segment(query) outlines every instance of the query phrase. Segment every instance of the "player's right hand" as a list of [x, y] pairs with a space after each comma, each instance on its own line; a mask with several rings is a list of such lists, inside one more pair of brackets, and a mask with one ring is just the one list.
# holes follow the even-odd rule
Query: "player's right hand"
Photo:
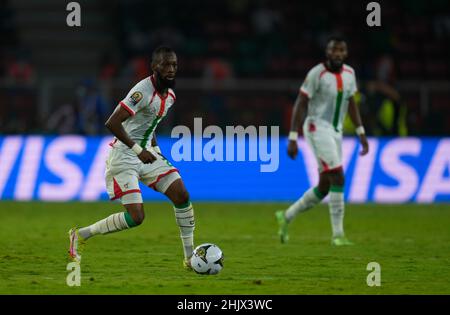
[[144, 149], [138, 156], [139, 159], [145, 164], [151, 163], [155, 161], [156, 159], [156, 157], [150, 152]]
[[298, 152], [298, 148], [297, 141], [291, 140], [290, 140], [288, 144], [288, 154], [291, 159], [296, 159]]

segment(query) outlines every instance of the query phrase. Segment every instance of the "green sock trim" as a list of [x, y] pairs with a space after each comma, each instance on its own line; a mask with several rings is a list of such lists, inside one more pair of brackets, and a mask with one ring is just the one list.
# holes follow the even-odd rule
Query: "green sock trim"
[[325, 198], [326, 195], [323, 195], [318, 189], [318, 187], [314, 187], [313, 191], [317, 198], [321, 200]]
[[187, 202], [179, 205], [175, 205], [174, 203], [174, 207], [179, 209], [183, 209], [189, 207], [191, 203], [190, 201]]
[[330, 190], [332, 192], [342, 193], [344, 192], [344, 188], [343, 186], [331, 185]]
[[124, 215], [126, 222], [130, 228], [136, 226], [138, 225], [134, 222], [134, 221], [131, 216], [128, 212], [124, 212]]

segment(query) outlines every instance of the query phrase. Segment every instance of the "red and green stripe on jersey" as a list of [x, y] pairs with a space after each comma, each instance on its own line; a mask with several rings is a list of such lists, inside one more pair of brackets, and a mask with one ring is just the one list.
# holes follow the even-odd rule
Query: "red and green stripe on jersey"
[[159, 111], [157, 115], [153, 121], [152, 122], [150, 126], [146, 131], [140, 145], [141, 145], [142, 148], [145, 148], [148, 142], [150, 136], [155, 129], [158, 124], [162, 119], [165, 111], [165, 105], [167, 97], [169, 94], [164, 98], [159, 97], [161, 98], [161, 103]]
[[164, 115], [166, 102], [167, 98], [170, 96], [172, 97], [174, 102], [177, 101], [175, 95], [171, 92], [170, 88], [167, 92], [166, 96], [164, 97], [159, 93], [158, 92], [156, 88], [156, 84], [154, 75], [153, 75], [151, 76], [150, 77], [150, 81], [153, 87], [154, 91], [150, 104], [151, 105], [156, 94], [160, 98], [161, 102], [160, 108], [158, 113], [154, 120], [152, 122], [150, 126], [146, 131], [140, 145], [141, 145], [141, 147], [145, 148], [148, 142], [150, 136], [155, 129], [158, 124], [162, 119]]
[[335, 110], [333, 118], [333, 126], [336, 131], [338, 131], [337, 127], [339, 122], [341, 108], [343, 97], [343, 81], [341, 73], [334, 73], [336, 80], [337, 93]]

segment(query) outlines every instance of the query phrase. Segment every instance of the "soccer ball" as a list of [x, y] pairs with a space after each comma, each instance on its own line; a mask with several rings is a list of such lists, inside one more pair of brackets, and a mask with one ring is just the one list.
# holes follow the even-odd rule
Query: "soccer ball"
[[205, 243], [196, 247], [193, 252], [191, 259], [191, 265], [194, 271], [199, 274], [213, 275], [218, 274], [222, 270], [223, 266], [223, 262], [224, 258], [221, 249], [217, 245], [209, 243]]

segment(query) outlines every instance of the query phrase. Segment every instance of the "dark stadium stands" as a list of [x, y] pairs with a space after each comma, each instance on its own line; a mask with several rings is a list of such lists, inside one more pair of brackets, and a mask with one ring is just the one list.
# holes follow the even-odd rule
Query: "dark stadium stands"
[[[108, 88], [101, 90], [111, 107], [123, 96], [130, 84], [149, 73], [148, 62], [151, 50], [163, 43], [173, 46], [177, 50], [179, 59], [179, 102], [181, 107], [170, 123], [178, 124], [193, 116], [189, 112], [211, 112], [211, 123], [222, 125], [229, 123], [280, 124], [285, 132], [288, 125], [287, 119], [297, 88], [308, 70], [322, 59], [324, 43], [331, 33], [341, 33], [348, 39], [350, 56], [348, 61], [356, 70], [362, 93], [366, 93], [369, 82], [384, 82], [401, 94], [400, 105], [407, 107], [408, 134], [449, 134], [450, 126], [445, 119], [433, 120], [432, 112], [438, 109], [443, 117], [450, 117], [450, 3], [446, 0], [379, 1], [382, 7], [382, 28], [369, 28], [366, 24], [366, 11], [363, 2], [322, 0], [310, 2], [292, 0], [274, 1], [255, 0], [191, 1], [174, 0], [94, 1], [79, 1], [83, 9], [83, 26], [79, 31], [58, 25], [64, 22], [65, 13], [58, 0], [42, 0], [38, 4], [23, 0], [3, 1], [0, 10], [0, 27], [2, 43], [0, 51], [0, 100], [3, 106], [11, 93], [8, 87], [17, 57], [22, 52], [20, 61], [34, 74], [29, 77], [28, 87], [34, 89], [30, 103], [39, 118], [32, 123], [21, 124], [31, 132], [56, 132], [46, 129], [45, 123], [52, 108], [74, 103], [76, 88], [85, 78], [96, 79], [100, 88], [106, 83]], [[291, 84], [284, 90], [265, 91], [264, 97], [254, 97], [258, 90], [239, 92], [231, 90], [206, 92], [199, 84], [186, 88], [182, 78], [193, 78], [221, 83], [239, 80], [290, 80]], [[253, 116], [230, 110], [240, 101], [247, 110], [257, 108], [261, 111]], [[367, 116], [377, 116], [376, 110], [381, 104], [362, 104], [368, 107]], [[15, 132], [14, 122], [7, 128], [2, 124], [2, 132]], [[23, 128], [18, 128], [16, 132], [24, 132]]]

